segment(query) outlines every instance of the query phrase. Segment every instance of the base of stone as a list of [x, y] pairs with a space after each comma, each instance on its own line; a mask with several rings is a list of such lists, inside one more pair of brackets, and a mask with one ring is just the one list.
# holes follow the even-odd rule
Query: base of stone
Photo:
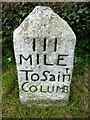
[[41, 106], [50, 106], [63, 107], [67, 105], [69, 101], [68, 99], [66, 100], [37, 100], [39, 101], [35, 100], [31, 100], [27, 101], [20, 100], [21, 103], [27, 105], [31, 107], [31, 106], [35, 105], [38, 106], [36, 105]]

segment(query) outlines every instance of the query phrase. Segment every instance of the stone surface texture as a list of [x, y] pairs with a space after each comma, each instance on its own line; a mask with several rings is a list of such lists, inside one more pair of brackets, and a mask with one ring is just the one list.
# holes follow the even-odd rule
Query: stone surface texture
[[[34, 9], [25, 19], [20, 25], [19, 27], [15, 29], [13, 37], [14, 47], [16, 62], [18, 77], [19, 91], [20, 101], [29, 105], [37, 104], [42, 105], [54, 104], [58, 105], [63, 106], [68, 103], [69, 96], [70, 92], [70, 85], [72, 76], [73, 64], [74, 56], [74, 52], [76, 41], [76, 37], [74, 33], [70, 27], [65, 20], [64, 20], [51, 9], [52, 8], [40, 6], [36, 6]], [[57, 39], [56, 44], [56, 51], [54, 51], [55, 49], [55, 39]], [[37, 63], [37, 54], [39, 55], [38, 64]], [[44, 43], [44, 39], [46, 39], [46, 43]], [[53, 64], [51, 65], [45, 65], [47, 64]], [[46, 54], [46, 59], [45, 57]], [[47, 71], [49, 72], [44, 72]]]

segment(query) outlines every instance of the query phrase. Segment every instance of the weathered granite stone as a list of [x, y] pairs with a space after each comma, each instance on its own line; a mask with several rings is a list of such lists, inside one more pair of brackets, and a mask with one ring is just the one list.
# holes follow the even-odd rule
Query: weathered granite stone
[[74, 33], [66, 21], [65, 21], [55, 13], [53, 12], [51, 8], [47, 7], [37, 6], [25, 19], [20, 25], [14, 32], [14, 37], [13, 42], [14, 40], [14, 46], [16, 62], [18, 74], [19, 91], [20, 101], [29, 105], [37, 104], [42, 105], [46, 105], [51, 104], [63, 106], [67, 104], [68, 102], [70, 90], [70, 86], [72, 75], [73, 66], [74, 52], [76, 40], [76, 37]]

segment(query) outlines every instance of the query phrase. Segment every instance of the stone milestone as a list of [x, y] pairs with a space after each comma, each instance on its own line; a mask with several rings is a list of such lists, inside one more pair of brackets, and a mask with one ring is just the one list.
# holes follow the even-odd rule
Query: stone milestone
[[20, 25], [19, 27], [15, 29], [13, 37], [14, 47], [16, 62], [18, 76], [19, 92], [20, 99], [21, 103], [24, 103], [30, 105], [38, 104], [39, 105], [54, 105], [63, 106], [67, 104], [69, 99], [70, 90], [70, 86], [72, 75], [73, 66], [74, 52], [76, 40], [76, 37], [74, 33], [66, 21], [65, 21], [50, 8], [48, 7], [38, 6], [34, 8], [34, 9], [25, 19]]

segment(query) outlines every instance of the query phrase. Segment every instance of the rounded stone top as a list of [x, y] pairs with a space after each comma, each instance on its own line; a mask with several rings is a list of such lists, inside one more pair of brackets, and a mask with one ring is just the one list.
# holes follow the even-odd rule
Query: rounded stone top
[[27, 38], [42, 38], [46, 37], [51, 38], [60, 37], [62, 39], [66, 39], [70, 41], [75, 40], [76, 40], [76, 37], [73, 31], [66, 21], [64, 20], [49, 7], [43, 6], [36, 6], [33, 10], [24, 20], [20, 25], [14, 32], [14, 34], [18, 34], [16, 35], [22, 38], [20, 39], [23, 39], [27, 41]]
[[45, 11], [46, 12], [48, 10], [53, 12], [51, 8], [46, 6], [36, 6], [32, 12], [35, 11], [33, 12], [42, 11], [42, 12]]

